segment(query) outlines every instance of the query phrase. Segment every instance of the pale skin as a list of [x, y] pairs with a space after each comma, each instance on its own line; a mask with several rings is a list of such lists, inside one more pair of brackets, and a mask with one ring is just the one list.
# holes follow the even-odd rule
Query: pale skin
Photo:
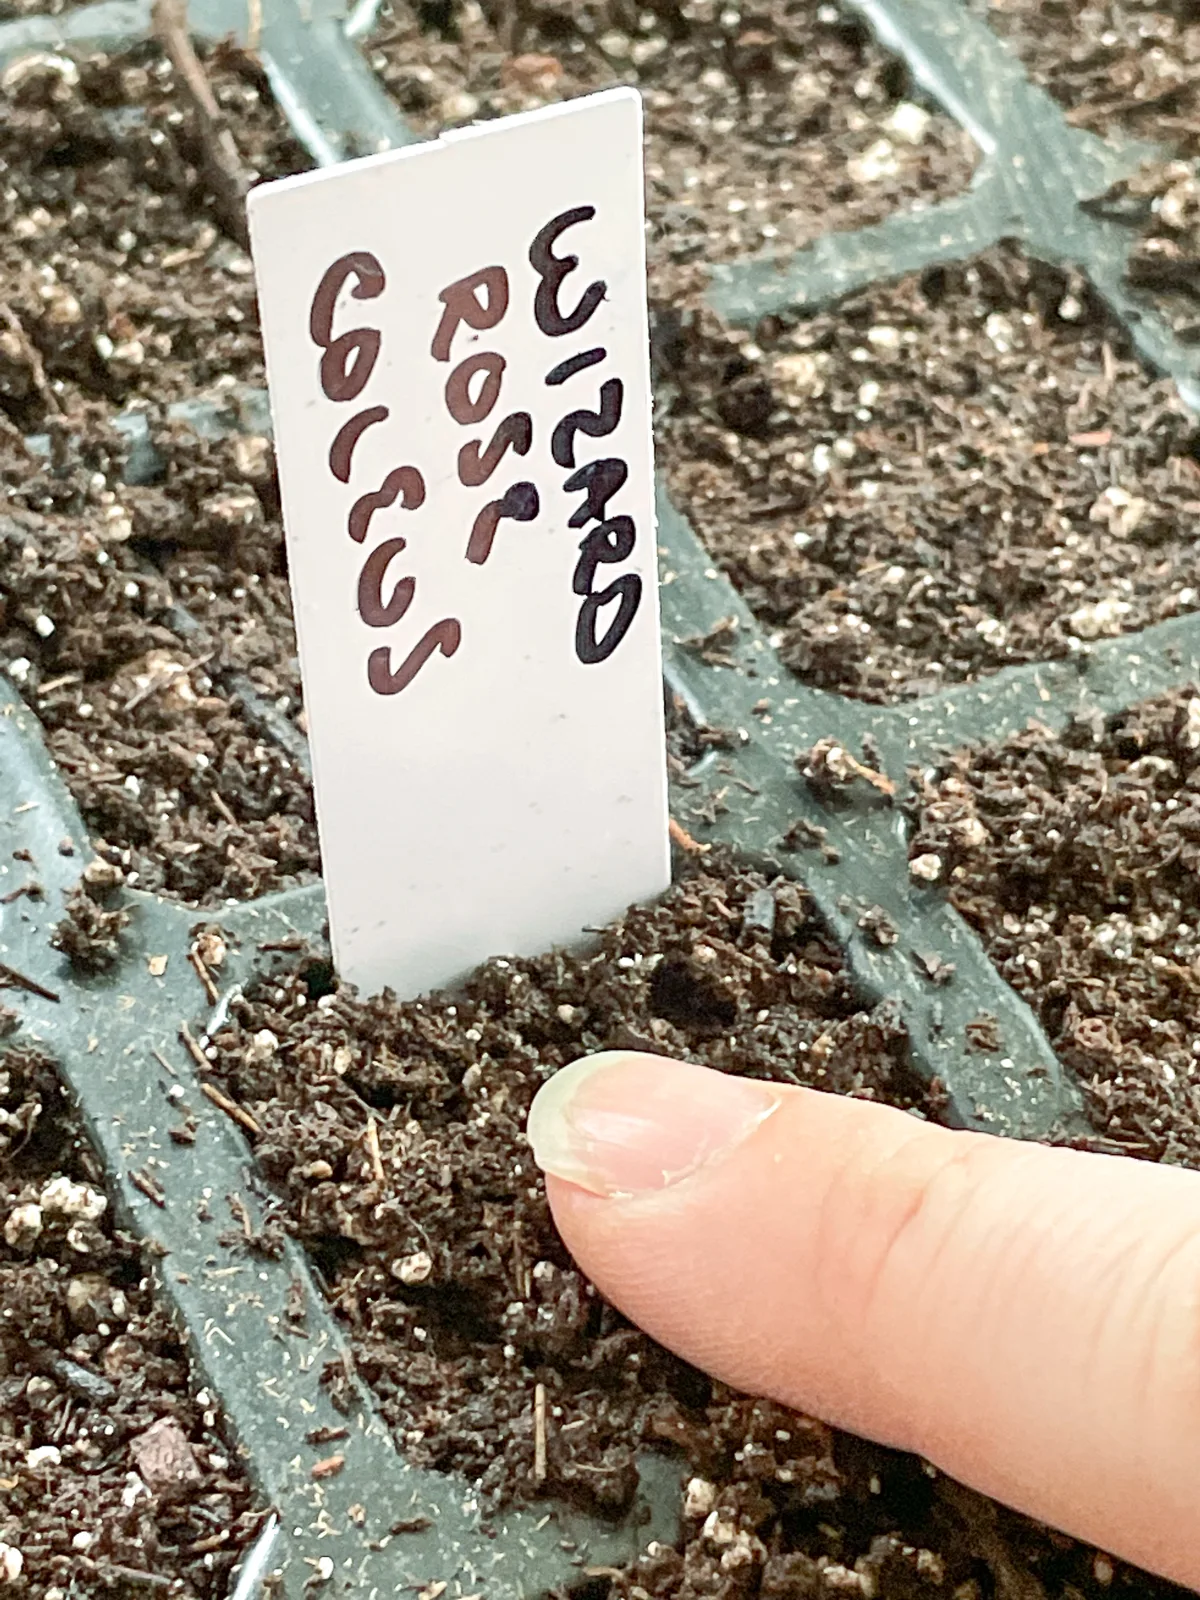
[[612, 1053], [564, 1069], [540, 1093], [530, 1117], [530, 1137], [564, 1242], [604, 1294], [664, 1345], [740, 1390], [765, 1395], [875, 1440], [918, 1453], [959, 1480], [1108, 1552], [1184, 1585], [1200, 1587], [1200, 1173], [947, 1130], [886, 1107], [786, 1086], [763, 1084], [652, 1056]]

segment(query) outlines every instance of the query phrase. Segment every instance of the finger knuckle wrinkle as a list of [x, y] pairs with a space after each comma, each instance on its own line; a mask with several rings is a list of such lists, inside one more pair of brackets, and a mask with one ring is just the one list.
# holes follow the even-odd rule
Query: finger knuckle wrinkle
[[858, 1238], [848, 1241], [843, 1259], [853, 1263], [847, 1307], [861, 1330], [882, 1319], [893, 1320], [899, 1308], [908, 1307], [945, 1269], [946, 1259], [969, 1247], [961, 1242], [972, 1195], [985, 1175], [988, 1154], [976, 1140], [966, 1138], [934, 1143], [920, 1136], [883, 1157], [872, 1167], [845, 1179], [865, 1186], [867, 1199], [857, 1207], [863, 1222]]

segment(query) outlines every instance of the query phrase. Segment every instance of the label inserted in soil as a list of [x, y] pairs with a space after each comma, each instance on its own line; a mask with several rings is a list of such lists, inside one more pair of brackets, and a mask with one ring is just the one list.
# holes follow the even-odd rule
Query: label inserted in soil
[[640, 97], [620, 89], [256, 189], [250, 209], [334, 952], [343, 977], [373, 991], [386, 986], [405, 994], [452, 981], [492, 953], [534, 953], [661, 891], [669, 883], [645, 277]]

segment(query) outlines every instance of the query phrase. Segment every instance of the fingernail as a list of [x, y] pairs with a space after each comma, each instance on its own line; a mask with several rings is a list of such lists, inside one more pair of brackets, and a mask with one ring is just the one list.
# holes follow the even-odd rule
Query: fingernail
[[538, 1091], [529, 1114], [527, 1132], [537, 1164], [545, 1172], [603, 1197], [626, 1197], [665, 1189], [720, 1159], [741, 1143], [780, 1104], [777, 1088], [761, 1081], [734, 1077], [690, 1063], [625, 1052], [604, 1052], [565, 1066]]

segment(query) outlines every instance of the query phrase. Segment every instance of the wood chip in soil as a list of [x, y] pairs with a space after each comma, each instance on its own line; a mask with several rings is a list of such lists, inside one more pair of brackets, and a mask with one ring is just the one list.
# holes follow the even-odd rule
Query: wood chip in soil
[[[800, 1083], [932, 1114], [903, 1064], [905, 1037], [889, 1005], [864, 1013], [852, 995], [839, 956], [798, 886], [721, 864], [685, 873], [659, 905], [635, 909], [600, 934], [593, 952], [487, 962], [457, 994], [400, 1004], [327, 987], [326, 967], [303, 962], [232, 1003], [228, 1023], [215, 1037], [213, 1071], [264, 1128], [255, 1153], [280, 1195], [286, 1226], [311, 1252], [399, 1445], [419, 1465], [467, 1474], [488, 1506], [558, 1496], [599, 1512], [622, 1510], [633, 1492], [638, 1451], [670, 1450], [687, 1482], [681, 1547], [656, 1546], [630, 1571], [598, 1574], [587, 1594], [630, 1600], [757, 1596], [804, 1600], [828, 1591], [833, 1568], [860, 1594], [981, 1600], [1019, 1578], [1026, 1595], [1098, 1600], [1112, 1571], [1108, 1559], [955, 1487], [914, 1458], [879, 1449], [779, 1406], [737, 1395], [664, 1352], [607, 1305], [568, 1258], [554, 1230], [522, 1130], [531, 1098], [546, 1076], [584, 1052], [607, 1048], [655, 1049], [760, 1077]], [[1171, 1592], [1147, 1577], [1119, 1568], [1116, 1589], [1147, 1597]], [[774, 897], [774, 931], [764, 930], [763, 892]], [[545, 1460], [537, 1446], [544, 1395]]]
[[7, 1547], [2, 1570], [20, 1574], [4, 1584], [4, 1593], [39, 1600], [166, 1592], [183, 1600], [225, 1600], [232, 1567], [258, 1532], [261, 1518], [245, 1471], [213, 1401], [193, 1380], [185, 1342], [154, 1295], [148, 1265], [129, 1238], [114, 1227], [101, 1169], [67, 1102], [52, 1065], [16, 1040], [0, 1057], [0, 1545]]

